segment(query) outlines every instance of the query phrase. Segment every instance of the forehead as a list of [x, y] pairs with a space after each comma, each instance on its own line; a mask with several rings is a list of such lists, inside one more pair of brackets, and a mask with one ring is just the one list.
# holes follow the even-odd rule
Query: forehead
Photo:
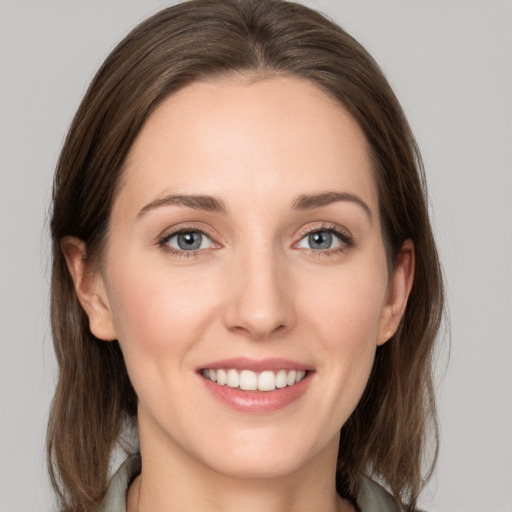
[[165, 99], [147, 120], [128, 155], [118, 198], [134, 207], [165, 193], [202, 193], [218, 195], [234, 201], [247, 199], [246, 192], [250, 191], [253, 198], [261, 201], [282, 200], [283, 196], [331, 190], [361, 194], [370, 205], [377, 203], [377, 196], [366, 139], [357, 123], [341, 105], [309, 81], [290, 77], [276, 77], [260, 80], [225, 79], [193, 83]]

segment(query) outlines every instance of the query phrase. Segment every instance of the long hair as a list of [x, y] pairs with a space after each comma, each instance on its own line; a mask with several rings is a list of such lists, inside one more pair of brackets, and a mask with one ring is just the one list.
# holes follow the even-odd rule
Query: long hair
[[[277, 0], [192, 0], [163, 10], [139, 25], [114, 49], [95, 76], [71, 124], [55, 173], [51, 226], [53, 257], [51, 288], [51, 324], [59, 371], [59, 376], [49, 421], [47, 443], [49, 472], [63, 511], [93, 511], [99, 504], [106, 491], [111, 453], [121, 436], [135, 424], [137, 399], [129, 379], [118, 343], [98, 340], [90, 332], [87, 318], [78, 301], [60, 245], [63, 236], [75, 236], [86, 242], [88, 263], [92, 266], [99, 261], [108, 233], [110, 212], [127, 154], [146, 119], [166, 97], [193, 82], [233, 74], [249, 74], [263, 77], [282, 75], [307, 79], [340, 103], [359, 124], [369, 144], [379, 199], [385, 245], [390, 270], [405, 239], [413, 240], [416, 254], [415, 279], [404, 317], [392, 340], [378, 348], [371, 376], [360, 403], [341, 430], [337, 477], [338, 492], [347, 498], [355, 496], [362, 473], [372, 475], [384, 482], [403, 505], [412, 509], [436, 458], [437, 428], [432, 378], [432, 353], [443, 310], [443, 287], [440, 266], [428, 215], [426, 186], [420, 154], [402, 109], [378, 65], [357, 41], [326, 17], [299, 4]], [[431, 462], [423, 460], [429, 431], [432, 443]]]

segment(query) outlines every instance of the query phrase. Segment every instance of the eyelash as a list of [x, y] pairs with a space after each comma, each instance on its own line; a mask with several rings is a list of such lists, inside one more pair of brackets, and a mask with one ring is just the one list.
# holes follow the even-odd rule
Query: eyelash
[[[333, 249], [325, 249], [327, 250], [303, 248], [312, 255], [319, 257], [326, 256], [333, 256], [344, 252], [354, 247], [355, 243], [351, 235], [346, 231], [332, 224], [323, 224], [302, 232], [298, 241], [293, 244], [294, 249], [306, 237], [312, 234], [324, 232], [330, 233], [337, 237], [340, 242], [340, 246]], [[198, 233], [209, 238], [215, 246], [215, 243], [212, 237], [201, 228], [193, 226], [187, 226], [172, 231], [166, 234], [159, 239], [157, 245], [166, 252], [171, 254], [175, 257], [182, 258], [189, 258], [198, 257], [200, 253], [208, 249], [182, 250], [178, 250], [173, 248], [168, 245], [169, 241], [176, 235], [188, 233]]]
[[317, 233], [326, 232], [332, 234], [338, 238], [340, 242], [340, 246], [332, 249], [321, 250], [319, 249], [304, 249], [312, 255], [319, 257], [327, 256], [328, 257], [338, 255], [354, 247], [355, 243], [354, 239], [348, 232], [333, 224], [322, 224], [322, 225], [311, 228], [302, 233], [298, 242], [293, 245], [296, 246], [307, 236]]
[[182, 258], [189, 258], [198, 257], [200, 252], [207, 250], [207, 249], [198, 250], [200, 249], [192, 250], [178, 250], [169, 246], [168, 244], [171, 239], [175, 236], [180, 234], [191, 233], [199, 233], [204, 236], [208, 237], [212, 242], [215, 245], [211, 236], [202, 229], [194, 226], [189, 226], [185, 227], [179, 228], [169, 233], [167, 233], [158, 240], [158, 245], [161, 249], [175, 257]]

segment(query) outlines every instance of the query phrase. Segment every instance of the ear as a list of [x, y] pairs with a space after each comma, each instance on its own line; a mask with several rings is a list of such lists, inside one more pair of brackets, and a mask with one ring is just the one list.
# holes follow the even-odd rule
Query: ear
[[404, 243], [395, 260], [394, 272], [390, 279], [386, 301], [382, 313], [379, 329], [379, 333], [377, 345], [382, 345], [391, 338], [397, 329], [405, 311], [408, 298], [413, 284], [415, 264], [415, 252], [413, 242], [408, 238]]
[[117, 337], [109, 302], [104, 282], [100, 273], [91, 269], [86, 260], [86, 246], [83, 241], [75, 237], [68, 236], [63, 238], [61, 242], [61, 248], [64, 254], [68, 269], [74, 283], [76, 293], [80, 303], [87, 315], [89, 320], [89, 327], [93, 335], [102, 340], [109, 341], [116, 339]]

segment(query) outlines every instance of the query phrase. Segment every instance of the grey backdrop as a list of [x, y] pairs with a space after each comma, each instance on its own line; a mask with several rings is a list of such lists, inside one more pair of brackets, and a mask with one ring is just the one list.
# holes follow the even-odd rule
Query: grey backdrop
[[[512, 512], [512, 282], [512, 2], [508, 0], [318, 0], [307, 3], [329, 14], [363, 43], [382, 65], [405, 109], [423, 152], [429, 178], [433, 216], [446, 274], [452, 338], [449, 369], [445, 372], [446, 349], [439, 352], [439, 391], [442, 443], [437, 471], [420, 504], [432, 512]], [[54, 381], [55, 367], [47, 319], [48, 299], [48, 230], [46, 219], [53, 169], [68, 125], [91, 77], [113, 45], [136, 23], [168, 2], [153, 0], [0, 0], [0, 487], [0, 512], [45, 511], [53, 508], [44, 465], [44, 438], [45, 422]]]

